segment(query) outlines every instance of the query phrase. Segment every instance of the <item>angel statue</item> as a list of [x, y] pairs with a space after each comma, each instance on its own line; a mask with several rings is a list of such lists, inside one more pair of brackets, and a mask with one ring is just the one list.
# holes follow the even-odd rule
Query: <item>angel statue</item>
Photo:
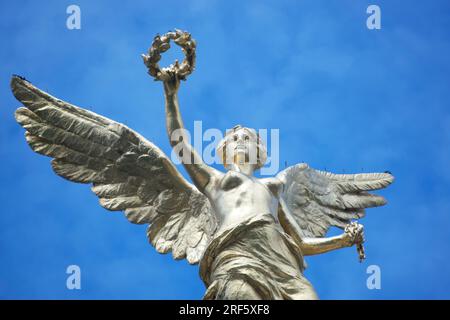
[[[22, 77], [13, 76], [11, 82], [12, 92], [24, 106], [17, 109], [15, 114], [17, 122], [26, 129], [25, 139], [34, 151], [52, 158], [51, 164], [54, 171], [63, 178], [74, 182], [90, 184], [93, 191], [99, 198], [100, 205], [109, 210], [122, 211], [131, 223], [148, 224], [147, 235], [150, 243], [160, 253], [172, 252], [174, 259], [186, 259], [191, 264], [199, 264], [199, 273], [207, 289], [203, 299], [317, 299], [317, 294], [303, 274], [305, 268], [304, 257], [356, 245], [361, 259], [364, 259], [363, 242], [363, 227], [353, 221], [363, 217], [365, 208], [384, 205], [386, 199], [368, 192], [386, 187], [394, 181], [391, 173], [349, 174], [335, 174], [315, 170], [303, 163], [292, 166], [269, 178], [255, 178], [253, 172], [263, 166], [267, 157], [266, 148], [255, 130], [238, 125], [229, 131], [218, 145], [217, 153], [222, 158], [226, 173], [205, 164], [182, 131], [180, 139], [171, 139], [174, 133], [184, 128], [177, 96], [180, 82], [194, 71], [196, 43], [187, 32], [176, 30], [157, 37], [143, 59], [149, 74], [164, 84], [166, 124], [171, 146], [182, 146], [182, 163], [192, 181], [186, 181], [169, 158], [154, 144], [124, 125], [54, 97], [34, 86]], [[184, 60], [162, 69], [158, 64], [162, 53], [169, 49], [171, 40], [180, 46], [185, 54]], [[324, 237], [332, 225], [345, 230], [340, 236]], [[251, 161], [255, 149], [256, 161]]]

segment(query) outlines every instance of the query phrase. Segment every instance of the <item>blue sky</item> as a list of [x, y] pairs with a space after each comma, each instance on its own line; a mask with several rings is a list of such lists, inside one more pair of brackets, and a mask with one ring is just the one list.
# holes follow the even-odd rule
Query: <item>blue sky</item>
[[[14, 121], [13, 112], [19, 105], [10, 92], [9, 81], [12, 73], [23, 75], [39, 87], [58, 97], [128, 125], [170, 153], [165, 130], [162, 86], [148, 76], [140, 57], [148, 48], [154, 35], [177, 27], [191, 32], [197, 41], [197, 69], [180, 88], [180, 101], [186, 127], [192, 129], [194, 120], [202, 120], [204, 128], [229, 128], [238, 123], [257, 128], [280, 128], [280, 161], [290, 164], [307, 161], [312, 167], [340, 173], [381, 171], [390, 170], [397, 177], [394, 185], [381, 192], [389, 201], [387, 206], [370, 210], [361, 222], [365, 225], [367, 261], [359, 265], [354, 247], [306, 259], [309, 265], [306, 274], [322, 299], [450, 299], [449, 253], [450, 235], [450, 8], [448, 1], [364, 1], [344, 0], [264, 1], [203, 1], [175, 1], [2, 1], [0, 5], [0, 116], [0, 156], [1, 160], [0, 201], [0, 298], [59, 299], [120, 299], [201, 299], [205, 289], [198, 275], [198, 268], [157, 253], [146, 241], [145, 226], [130, 225], [120, 212], [109, 212], [100, 207], [97, 199], [87, 186], [70, 183], [55, 175], [50, 168], [49, 159], [33, 153], [23, 140], [23, 129]], [[369, 4], [379, 4], [382, 14], [382, 29], [373, 31], [366, 29], [366, 9]], [[72, 264], [80, 265], [82, 290], [66, 290], [66, 267]], [[71, 3], [81, 7], [82, 30], [67, 30], [66, 9]], [[370, 264], [381, 267], [381, 290], [368, 290], [366, 269]], [[182, 56], [176, 49], [164, 56], [163, 64]]]

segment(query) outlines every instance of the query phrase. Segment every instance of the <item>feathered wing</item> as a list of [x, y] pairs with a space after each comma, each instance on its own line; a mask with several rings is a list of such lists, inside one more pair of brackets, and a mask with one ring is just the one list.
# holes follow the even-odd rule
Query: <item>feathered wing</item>
[[174, 259], [186, 258], [190, 264], [198, 263], [217, 225], [209, 200], [181, 176], [173, 164], [160, 149], [132, 130], [121, 124], [53, 97], [35, 87], [25, 80], [15, 76], [10, 83], [14, 96], [26, 106], [16, 110], [16, 119], [26, 130], [25, 136], [28, 143], [35, 152], [54, 158], [51, 163], [54, 171], [62, 177], [74, 182], [92, 184], [92, 190], [100, 199], [100, 203], [104, 208], [114, 211], [123, 211], [130, 222], [138, 224], [148, 223], [147, 235], [151, 244], [161, 253], [172, 251]]
[[323, 237], [331, 226], [342, 228], [352, 220], [362, 218], [365, 214], [364, 208], [383, 206], [386, 202], [383, 197], [371, 194], [368, 192], [386, 187], [393, 182], [393, 176], [388, 173], [350, 174], [336, 174], [312, 169], [306, 164], [302, 163], [288, 168], [279, 173], [276, 177], [284, 183], [284, 187], [281, 197], [290, 212], [294, 217], [299, 226], [304, 237]]

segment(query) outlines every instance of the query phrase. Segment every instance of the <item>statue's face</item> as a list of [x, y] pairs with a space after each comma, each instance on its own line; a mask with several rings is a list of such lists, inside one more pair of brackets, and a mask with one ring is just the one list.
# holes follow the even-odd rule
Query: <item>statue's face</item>
[[223, 141], [219, 144], [218, 151], [225, 164], [233, 163], [240, 164], [248, 163], [253, 164], [257, 167], [261, 167], [263, 165], [266, 158], [266, 150], [259, 140], [256, 132], [252, 129], [241, 127], [229, 132], [225, 137]]
[[240, 129], [231, 134], [230, 135], [227, 140], [227, 144], [229, 148], [227, 151], [230, 150], [233, 154], [235, 163], [238, 159], [241, 161], [245, 161], [246, 163], [250, 162], [251, 154], [253, 153], [254, 164], [256, 164], [257, 156], [257, 136], [243, 129]]

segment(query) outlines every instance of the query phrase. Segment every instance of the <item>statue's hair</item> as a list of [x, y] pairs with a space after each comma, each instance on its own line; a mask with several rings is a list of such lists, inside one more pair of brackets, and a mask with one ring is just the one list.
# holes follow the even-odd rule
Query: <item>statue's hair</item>
[[261, 139], [258, 133], [253, 129], [239, 125], [235, 125], [232, 129], [228, 131], [224, 137], [218, 144], [216, 148], [217, 153], [222, 160], [222, 162], [225, 167], [229, 164], [226, 163], [227, 156], [226, 153], [227, 141], [229, 136], [240, 130], [244, 130], [255, 137], [257, 141], [257, 163], [256, 168], [258, 169], [264, 166], [267, 159], [267, 151], [266, 147], [264, 143]]

